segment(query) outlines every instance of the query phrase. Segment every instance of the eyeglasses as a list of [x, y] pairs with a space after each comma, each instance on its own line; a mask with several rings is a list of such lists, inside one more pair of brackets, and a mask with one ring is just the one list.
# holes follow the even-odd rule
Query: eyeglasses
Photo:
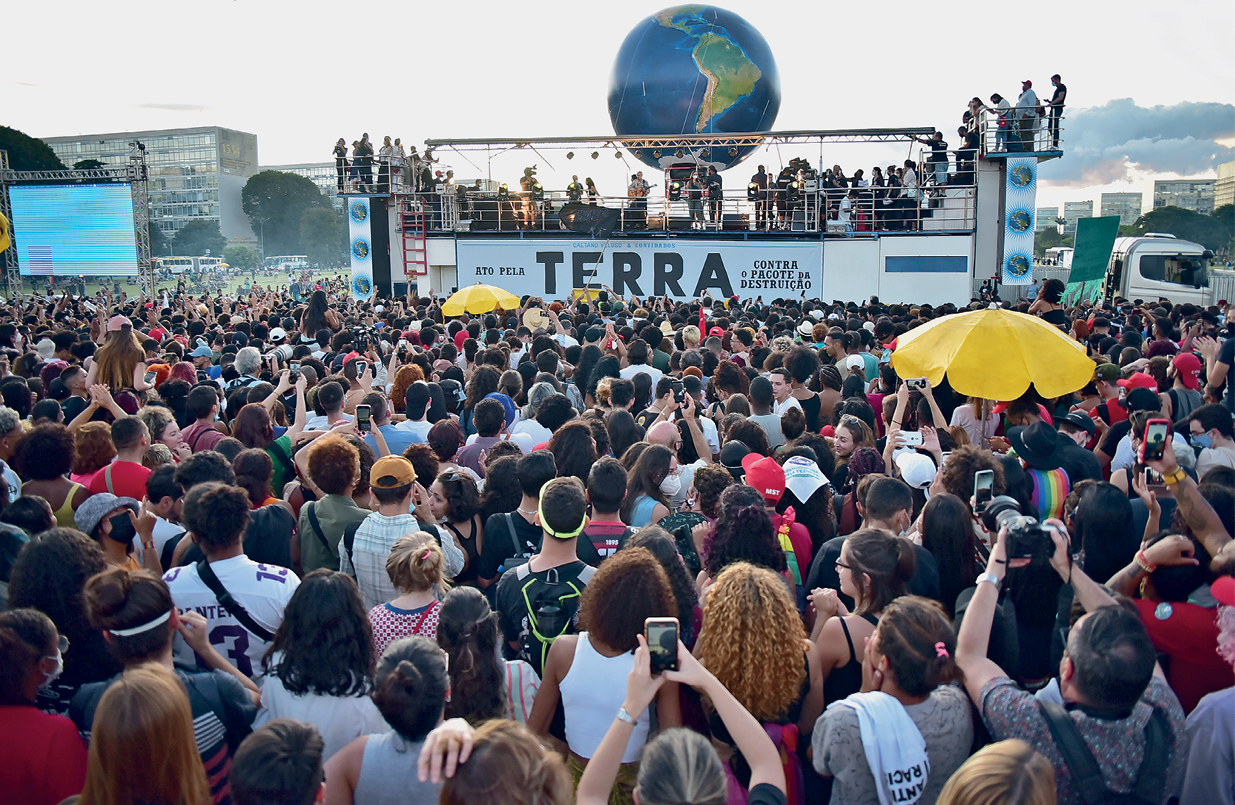
[[70, 644], [69, 638], [64, 635], [58, 635], [58, 651], [63, 655], [69, 650]]
[[844, 569], [849, 570], [852, 568], [839, 559], [837, 559], [835, 563], [835, 567], [837, 570]]
[[462, 478], [462, 474], [457, 471], [451, 471], [442, 477], [442, 480], [449, 482], [459, 482]]

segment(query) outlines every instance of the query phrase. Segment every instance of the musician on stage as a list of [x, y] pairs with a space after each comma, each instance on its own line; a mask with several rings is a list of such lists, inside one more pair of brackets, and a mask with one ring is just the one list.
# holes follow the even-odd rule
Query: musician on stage
[[566, 186], [566, 191], [569, 202], [578, 202], [582, 199], [583, 187], [579, 182], [577, 175], [572, 175], [572, 181]]
[[650, 191], [651, 185], [644, 180], [642, 170], [631, 176], [631, 181], [628, 187], [629, 209], [628, 219], [632, 224], [645, 228], [647, 219], [647, 197]]
[[722, 190], [722, 179], [714, 166], [710, 166], [705, 181], [708, 192], [710, 221], [720, 227], [721, 223], [723, 195]]
[[758, 172], [750, 178], [751, 184], [757, 185], [759, 189], [756, 195], [756, 213], [757, 229], [764, 229], [767, 225], [769, 201], [768, 189], [769, 183], [769, 178], [763, 165], [758, 165]]
[[531, 196], [538, 181], [535, 179], [536, 167], [525, 168], [520, 183], [522, 201], [520, 218], [525, 228], [534, 228], [536, 221], [536, 205]]

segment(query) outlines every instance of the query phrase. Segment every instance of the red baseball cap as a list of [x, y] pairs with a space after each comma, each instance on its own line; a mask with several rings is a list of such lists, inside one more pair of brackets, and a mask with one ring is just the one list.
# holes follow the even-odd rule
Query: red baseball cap
[[1199, 374], [1202, 367], [1198, 357], [1193, 353], [1181, 352], [1173, 358], [1172, 363], [1181, 381], [1188, 390], [1195, 390], [1199, 388]]
[[1117, 380], [1117, 385], [1130, 390], [1136, 388], [1144, 388], [1157, 392], [1158, 388], [1157, 382], [1153, 377], [1142, 372], [1137, 372], [1125, 379]]
[[714, 336], [722, 339], [725, 333], [723, 329], [718, 326], [713, 326], [708, 332], [709, 336]]
[[1011, 401], [999, 401], [995, 406], [992, 413], [997, 415], [1004, 413]]
[[1211, 592], [1215, 599], [1221, 604], [1228, 606], [1235, 606], [1235, 577], [1227, 576], [1222, 576], [1213, 582], [1211, 586]]
[[767, 502], [777, 503], [784, 494], [786, 482], [783, 467], [773, 459], [756, 453], [751, 453], [742, 458], [742, 466], [745, 472], [746, 484], [758, 490]]

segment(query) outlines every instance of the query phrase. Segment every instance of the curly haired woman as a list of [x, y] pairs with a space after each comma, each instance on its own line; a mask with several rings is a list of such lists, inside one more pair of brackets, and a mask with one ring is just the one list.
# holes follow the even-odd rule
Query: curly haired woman
[[[543, 680], [527, 724], [537, 734], [546, 735], [560, 700], [565, 714], [565, 739], [570, 752], [569, 764], [576, 781], [599, 745], [616, 713], [623, 703], [634, 650], [648, 617], [675, 617], [677, 608], [670, 583], [658, 560], [644, 548], [623, 549], [604, 561], [584, 590], [580, 606], [580, 634], [558, 637], [552, 644], [545, 666]], [[622, 757], [622, 768], [609, 802], [631, 802], [637, 763], [649, 735], [650, 719], [640, 719]], [[661, 729], [681, 725], [676, 686], [665, 684], [658, 695], [658, 722]]]
[[696, 582], [701, 589], [711, 580], [715, 580], [728, 565], [738, 562], [746, 562], [782, 573], [788, 568], [785, 554], [778, 542], [775, 529], [760, 492], [749, 486], [738, 484], [724, 489], [720, 496], [715, 526], [704, 542], [702, 554], [703, 568]]
[[[702, 627], [695, 650], [696, 656], [755, 718], [765, 724], [794, 725], [801, 734], [809, 734], [823, 709], [823, 685], [819, 662], [813, 644], [806, 638], [792, 593], [781, 575], [743, 561], [725, 567], [712, 587], [704, 610]], [[731, 761], [737, 780], [746, 787], [751, 772], [739, 753]], [[736, 750], [736, 746], [719, 719], [710, 717], [712, 735]]]

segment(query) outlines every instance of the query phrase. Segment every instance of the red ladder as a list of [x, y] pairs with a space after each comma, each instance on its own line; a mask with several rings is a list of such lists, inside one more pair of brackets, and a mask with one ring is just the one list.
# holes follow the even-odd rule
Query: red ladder
[[402, 239], [404, 268], [408, 278], [428, 276], [428, 265], [425, 216], [422, 204], [419, 200], [405, 201], [400, 213], [400, 226]]

